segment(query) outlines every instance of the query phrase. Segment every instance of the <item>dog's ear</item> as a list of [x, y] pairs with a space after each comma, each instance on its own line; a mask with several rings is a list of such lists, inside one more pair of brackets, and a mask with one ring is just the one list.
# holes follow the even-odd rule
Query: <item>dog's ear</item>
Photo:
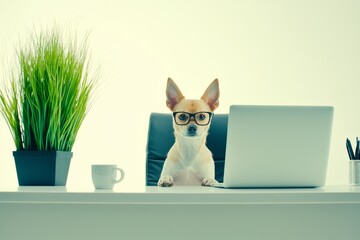
[[219, 106], [219, 95], [220, 97], [219, 84], [218, 79], [215, 79], [208, 87], [205, 92], [201, 98], [203, 100], [208, 104], [212, 112], [213, 111]]
[[177, 85], [175, 83], [171, 78], [168, 78], [167, 82], [166, 93], [167, 101], [166, 99], [166, 104], [169, 109], [173, 111], [174, 108], [176, 104], [178, 104], [184, 97], [181, 92]]

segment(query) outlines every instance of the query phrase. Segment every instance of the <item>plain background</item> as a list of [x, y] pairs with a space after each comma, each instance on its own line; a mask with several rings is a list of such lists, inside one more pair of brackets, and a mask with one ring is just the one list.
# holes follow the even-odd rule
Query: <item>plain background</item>
[[[125, 182], [119, 184], [117, 188], [143, 186], [145, 182], [145, 153], [149, 113], [154, 112], [169, 112], [165, 105], [165, 94], [166, 78], [172, 77], [187, 98], [199, 98], [213, 79], [219, 78], [221, 91], [220, 105], [216, 113], [227, 113], [231, 104], [329, 105], [335, 106], [335, 112], [327, 181], [328, 185], [348, 184], [348, 158], [344, 141], [348, 136], [353, 142], [360, 133], [359, 93], [360, 85], [360, 2], [347, 0], [240, 0], [168, 1], [164, 0], [94, 1], [60, 1], [40, 0], [36, 1], [0, 0], [0, 77], [1, 85], [10, 69], [14, 67], [14, 50], [34, 29], [49, 28], [56, 22], [66, 31], [76, 32], [79, 38], [90, 32], [89, 42], [94, 67], [100, 64], [103, 83], [97, 93], [97, 99], [81, 128], [73, 150], [74, 154], [69, 173], [67, 186], [83, 188], [91, 186], [91, 163], [115, 163], [126, 170]], [[12, 156], [14, 145], [5, 122], [1, 117], [0, 124], [0, 185], [17, 186], [16, 170]], [[259, 140], [259, 152], [262, 144]]]

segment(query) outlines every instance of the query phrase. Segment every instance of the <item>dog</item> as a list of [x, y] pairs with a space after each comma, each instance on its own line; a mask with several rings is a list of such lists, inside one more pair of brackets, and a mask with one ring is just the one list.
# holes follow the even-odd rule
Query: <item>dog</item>
[[173, 124], [175, 139], [175, 143], [170, 149], [165, 160], [159, 181], [157, 186], [164, 187], [169, 187], [176, 185], [197, 186], [195, 185], [210, 186], [217, 182], [215, 179], [215, 168], [212, 154], [205, 144], [214, 110], [219, 106], [219, 95], [220, 95], [218, 79], [215, 79], [208, 87], [200, 99], [185, 99], [179, 88], [171, 78], [168, 78], [166, 90], [166, 105], [172, 111], [173, 117]]

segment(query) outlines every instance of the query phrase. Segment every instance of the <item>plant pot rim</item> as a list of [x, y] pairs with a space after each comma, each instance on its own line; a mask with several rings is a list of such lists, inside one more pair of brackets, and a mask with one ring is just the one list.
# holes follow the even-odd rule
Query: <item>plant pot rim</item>
[[73, 152], [69, 151], [61, 151], [53, 150], [49, 151], [25, 150], [17, 150], [12, 152], [14, 157], [23, 156], [28, 156], [30, 155], [35, 157], [50, 156], [67, 157], [71, 157], [73, 156]]

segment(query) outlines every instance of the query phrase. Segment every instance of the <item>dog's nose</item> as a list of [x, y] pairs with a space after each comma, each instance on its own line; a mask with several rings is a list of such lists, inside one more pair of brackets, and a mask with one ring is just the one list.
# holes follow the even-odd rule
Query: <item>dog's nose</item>
[[188, 128], [188, 134], [191, 135], [195, 135], [195, 134], [197, 130], [197, 126], [195, 125], [190, 125]]

